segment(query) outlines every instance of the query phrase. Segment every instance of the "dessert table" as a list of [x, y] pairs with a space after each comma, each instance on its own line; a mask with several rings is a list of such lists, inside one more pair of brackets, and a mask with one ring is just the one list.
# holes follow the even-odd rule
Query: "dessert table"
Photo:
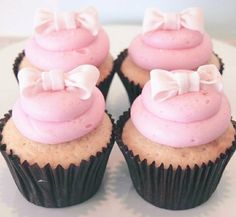
[[[3, 217], [67, 217], [93, 217], [97, 216], [110, 217], [116, 217], [120, 216], [131, 217], [151, 217], [155, 216], [176, 217], [220, 217], [224, 216], [231, 217], [236, 217], [235, 203], [236, 199], [236, 153], [232, 158], [227, 167], [220, 183], [216, 191], [208, 201], [200, 206], [189, 210], [179, 211], [173, 211], [161, 209], [153, 206], [145, 201], [137, 194], [132, 185], [127, 166], [116, 144], [115, 144], [110, 157], [104, 179], [101, 187], [96, 195], [82, 204], [66, 208], [54, 209], [49, 209], [36, 206], [26, 201], [19, 192], [2, 157], [0, 157], [0, 216]], [[25, 41], [21, 39], [16, 43], [12, 43], [15, 39], [8, 39], [12, 45], [6, 46], [7, 42], [3, 43], [0, 37], [0, 46], [5, 47], [0, 50], [0, 114], [1, 116], [11, 108], [18, 95], [18, 86], [12, 71], [12, 64], [16, 56], [24, 47]], [[232, 116], [236, 119], [236, 99], [235, 95], [236, 91], [236, 47], [217, 40], [213, 40], [215, 52], [222, 58], [225, 65], [225, 69], [223, 78], [225, 92], [231, 101], [232, 111]], [[128, 46], [130, 41], [140, 30], [139, 26], [118, 25], [120, 26], [106, 26], [105, 28], [109, 35], [111, 42], [111, 52], [114, 57], [121, 51]], [[107, 109], [116, 120], [123, 112], [129, 108], [128, 98], [124, 89], [117, 75], [115, 75], [107, 100]]]

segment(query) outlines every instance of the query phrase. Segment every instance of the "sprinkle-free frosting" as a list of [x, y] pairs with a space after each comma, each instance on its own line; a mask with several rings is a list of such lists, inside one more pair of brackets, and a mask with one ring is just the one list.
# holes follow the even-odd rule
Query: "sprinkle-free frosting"
[[[149, 71], [156, 68], [171, 70], [182, 69], [193, 70], [202, 65], [207, 64], [212, 54], [212, 43], [208, 34], [203, 31], [203, 19], [202, 14], [195, 13], [196, 16], [191, 16], [193, 13], [188, 17], [187, 22], [185, 17], [185, 21], [189, 25], [182, 25], [181, 13], [174, 16], [170, 12], [160, 17], [151, 10], [151, 14], [146, 14], [144, 18], [143, 29], [144, 29], [143, 34], [138, 35], [131, 43], [128, 50], [132, 61], [141, 68]], [[177, 22], [177, 25], [171, 25], [166, 17], [172, 17], [170, 22]], [[164, 25], [165, 21], [169, 25]], [[186, 16], [185, 12], [183, 16]]]
[[[84, 82], [79, 79], [75, 79], [73, 84], [67, 84], [73, 81], [65, 80], [65, 88], [56, 88], [51, 85], [49, 85], [46, 90], [43, 82], [55, 84], [59, 79], [59, 73], [51, 73], [50, 75], [53, 80], [43, 80], [43, 78], [39, 78], [34, 81], [30, 79], [22, 79], [22, 77], [29, 77], [26, 70], [19, 72], [19, 84], [23, 83], [23, 89], [21, 92], [21, 97], [17, 101], [13, 108], [12, 117], [15, 124], [19, 131], [26, 137], [34, 141], [47, 144], [56, 144], [71, 141], [80, 138], [94, 129], [100, 124], [103, 118], [105, 106], [104, 98], [100, 90], [95, 87], [100, 72], [93, 66], [83, 65], [78, 69], [91, 75], [82, 79]], [[31, 85], [26, 85], [25, 82], [31, 82]], [[83, 73], [76, 75], [77, 76], [83, 76]], [[89, 93], [85, 95], [85, 91], [89, 91]], [[37, 76], [40, 74], [38, 71]]]
[[[61, 69], [65, 71], [71, 70], [79, 65], [86, 64], [91, 64], [96, 66], [100, 66], [105, 60], [108, 55], [109, 49], [109, 41], [108, 37], [106, 33], [101, 27], [98, 23], [98, 19], [97, 16], [94, 16], [94, 10], [87, 12], [86, 17], [88, 21], [86, 24], [90, 21], [94, 25], [89, 25], [89, 28], [85, 25], [80, 24], [81, 20], [77, 20], [76, 16], [71, 18], [76, 19], [73, 21], [78, 22], [74, 27], [70, 25], [67, 27], [55, 28], [55, 21], [49, 22], [43, 22], [39, 32], [37, 25], [35, 28], [35, 33], [28, 41], [25, 47], [25, 51], [26, 57], [32, 64], [38, 68], [45, 70], [56, 69]], [[64, 17], [61, 14], [60, 17]], [[49, 29], [51, 31], [45, 31]], [[82, 19], [84, 22], [86, 20]]]
[[131, 118], [133, 123], [140, 133], [149, 139], [160, 144], [179, 148], [184, 147], [201, 145], [212, 141], [221, 136], [227, 129], [229, 125], [231, 117], [231, 112], [229, 103], [224, 93], [214, 88], [210, 85], [206, 85], [204, 88], [194, 92], [191, 91], [187, 93], [174, 96], [163, 101], [159, 101], [153, 98], [151, 84], [150, 80], [144, 87], [142, 93], [134, 102], [131, 108]]
[[181, 29], [177, 31], [169, 31], [161, 30], [153, 32], [150, 32], [142, 36], [142, 41], [147, 45], [158, 49], [167, 49], [165, 50], [172, 49], [186, 49], [195, 47], [201, 44], [203, 40], [203, 36], [200, 32], [194, 31], [190, 31], [184, 28]]
[[151, 32], [152, 31], [161, 29], [166, 30], [178, 30], [182, 28], [186, 28], [187, 29], [196, 31], [203, 32], [203, 23], [204, 25], [203, 14], [201, 8], [197, 7], [191, 7], [193, 8], [188, 8], [180, 12], [171, 12], [167, 13], [163, 12], [156, 8], [149, 8], [146, 10], [143, 22], [143, 33]]

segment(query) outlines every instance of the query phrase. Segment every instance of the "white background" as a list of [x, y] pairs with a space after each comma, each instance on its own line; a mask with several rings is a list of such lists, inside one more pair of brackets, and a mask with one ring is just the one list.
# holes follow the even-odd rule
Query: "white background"
[[67, 10], [75, 10], [90, 5], [95, 6], [98, 10], [103, 24], [117, 24], [115, 23], [125, 24], [129, 23], [136, 24], [141, 24], [141, 22], [145, 8], [152, 6], [156, 6], [165, 11], [169, 11], [180, 10], [190, 6], [199, 6], [203, 8], [205, 13], [206, 26], [209, 33], [216, 38], [231, 39], [236, 37], [236, 0], [88, 0], [84, 1], [80, 0], [0, 0], [0, 35], [10, 36], [13, 35], [27, 35], [31, 33], [32, 27], [32, 19], [36, 8], [41, 7], [52, 7], [57, 5], [58, 9]]

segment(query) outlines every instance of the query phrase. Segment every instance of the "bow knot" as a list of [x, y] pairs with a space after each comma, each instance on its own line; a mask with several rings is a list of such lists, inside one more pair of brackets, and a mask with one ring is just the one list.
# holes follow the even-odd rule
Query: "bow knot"
[[97, 11], [94, 8], [91, 7], [79, 12], [74, 11], [70, 12], [58, 13], [60, 12], [54, 12], [44, 9], [39, 9], [36, 14], [34, 24], [34, 28], [36, 33], [43, 34], [47, 34], [56, 31], [67, 29], [74, 29], [82, 27], [90, 31], [93, 35], [97, 35], [100, 27], [100, 24], [99, 24]]
[[[99, 70], [95, 66], [91, 65], [82, 65], [66, 73], [60, 70], [53, 70], [45, 72], [39, 72], [38, 70], [30, 68], [24, 68], [20, 70], [18, 76], [20, 89], [23, 94], [30, 88], [31, 93], [35, 93], [46, 91], [57, 91], [65, 89], [71, 90], [76, 88], [80, 89], [80, 99], [87, 99], [91, 96], [93, 89], [95, 86], [100, 74]], [[31, 88], [35, 88], [33, 92]]]
[[175, 30], [176, 29], [180, 29], [181, 25], [180, 27], [180, 17], [178, 13], [164, 13], [163, 16], [164, 21], [163, 24], [163, 29], [171, 29]]
[[42, 87], [45, 91], [52, 90], [60, 90], [64, 89], [64, 72], [60, 70], [53, 70], [46, 72], [42, 72], [41, 77]]
[[143, 34], [156, 30], [162, 29], [163, 30], [178, 30], [182, 27], [192, 30], [198, 31], [202, 33], [203, 31], [203, 14], [200, 8], [190, 8], [182, 11], [178, 13], [166, 13], [162, 12], [155, 8], [151, 8], [146, 11], [144, 18], [143, 25]]
[[221, 75], [219, 71], [215, 65], [206, 65], [199, 67], [197, 71], [178, 71], [172, 72], [164, 70], [158, 69], [152, 70], [150, 73], [151, 90], [152, 98], [161, 102], [166, 100], [172, 97], [190, 92], [197, 92], [202, 89], [204, 89], [206, 85], [210, 85], [218, 91], [222, 91], [222, 79]]

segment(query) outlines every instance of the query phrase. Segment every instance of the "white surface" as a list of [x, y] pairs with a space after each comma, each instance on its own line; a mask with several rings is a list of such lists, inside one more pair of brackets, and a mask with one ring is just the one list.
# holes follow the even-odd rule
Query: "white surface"
[[137, 23], [141, 24], [144, 12], [147, 7], [158, 7], [165, 11], [176, 11], [181, 10], [187, 7], [198, 6], [202, 7], [204, 10], [206, 26], [210, 34], [218, 38], [220, 37], [225, 39], [227, 38], [231, 39], [236, 37], [236, 0], [219, 0], [215, 1], [209, 0], [181, 0], [173, 2], [173, 0], [147, 0], [143, 1], [131, 0], [88, 0], [84, 1], [72, 0], [67, 1], [63, 0], [12, 0], [0, 0], [0, 35], [30, 35], [32, 28], [32, 18], [37, 7], [56, 7], [52, 5], [57, 5], [57, 8], [63, 10], [75, 10], [91, 5], [97, 8], [103, 24]]
[[[121, 154], [116, 145], [115, 145], [110, 158], [102, 186], [96, 195], [85, 203], [68, 208], [58, 209], [49, 209], [38, 207], [26, 201], [19, 192], [12, 179], [9, 171], [2, 157], [0, 155], [0, 217], [53, 217], [93, 217], [97, 216], [108, 217], [116, 217], [120, 216], [129, 217], [152, 217], [156, 216], [161, 217], [220, 217], [224, 216], [229, 217], [236, 217], [236, 211], [235, 207], [236, 197], [236, 154], [231, 160], [216, 191], [208, 202], [194, 209], [183, 211], [169, 211], [155, 207], [143, 200], [135, 191], [132, 185], [126, 164]], [[23, 49], [24, 43], [19, 43], [0, 51], [0, 113], [1, 117], [8, 109], [10, 109], [18, 94], [18, 87], [11, 69], [13, 61], [18, 52]], [[236, 55], [236, 48], [230, 46], [214, 40], [214, 45], [216, 53], [220, 54], [226, 64], [224, 74], [225, 92], [229, 97], [232, 105], [233, 115], [236, 118], [236, 99], [234, 95], [236, 92], [236, 63], [235, 59]], [[111, 50], [114, 57], [124, 48], [128, 46], [130, 40], [139, 32], [139, 28], [134, 26], [122, 26], [116, 27], [108, 26], [106, 29], [111, 39]], [[113, 114], [115, 118], [128, 108], [128, 99], [124, 89], [116, 75], [108, 97], [107, 108]]]

